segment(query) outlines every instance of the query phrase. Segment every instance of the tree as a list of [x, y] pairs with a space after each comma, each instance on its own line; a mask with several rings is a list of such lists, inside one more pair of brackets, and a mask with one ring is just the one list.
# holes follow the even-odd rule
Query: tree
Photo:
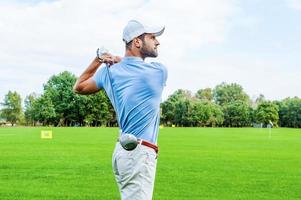
[[87, 101], [86, 112], [87, 114], [84, 119], [87, 124], [94, 126], [100, 126], [98, 125], [104, 126], [108, 126], [117, 125], [116, 114], [111, 103], [110, 102], [104, 90], [101, 90], [101, 91], [95, 94], [87, 96], [88, 97]]
[[161, 103], [161, 122], [164, 124], [169, 126], [173, 124], [174, 123], [175, 107], [175, 103], [177, 102], [170, 98], [168, 98], [165, 102]]
[[175, 107], [174, 122], [177, 126], [190, 126], [193, 124], [192, 117], [192, 102], [188, 99], [181, 99], [175, 103]]
[[210, 88], [204, 88], [206, 89], [201, 89], [197, 91], [196, 95], [195, 95], [197, 99], [209, 101], [211, 102], [213, 99], [212, 89]]
[[[88, 108], [92, 105], [91, 104], [95, 105], [93, 104], [99, 103], [97, 102], [91, 101], [91, 96], [87, 95], [80, 95], [72, 93], [70, 93], [71, 97], [69, 98], [71, 99], [70, 104], [69, 110], [65, 110], [68, 112], [70, 112], [68, 115], [70, 123], [69, 125], [83, 126], [86, 125], [86, 117], [87, 119], [90, 115], [91, 110]], [[90, 120], [93, 121], [93, 119]], [[60, 114], [63, 115], [65, 114]]]
[[213, 103], [206, 100], [198, 100], [194, 102], [192, 110], [192, 119], [196, 126], [209, 126], [213, 127], [218, 126], [222, 124], [224, 119], [223, 118], [223, 114], [219, 106]]
[[[52, 102], [49, 105], [53, 106], [55, 113], [55, 117], [53, 120], [53, 125], [66, 126], [82, 126], [86, 125], [93, 126], [98, 126], [102, 125], [104, 126], [116, 124], [116, 117], [112, 106], [104, 90], [92, 95], [81, 95], [73, 93], [73, 86], [76, 80], [75, 76], [69, 72], [65, 71], [57, 75], [52, 76], [44, 86], [44, 96]], [[49, 108], [50, 110], [53, 108]]]
[[301, 99], [297, 97], [293, 98], [287, 98], [280, 102], [275, 102], [275, 104], [277, 104], [279, 108], [279, 125], [283, 127], [290, 127], [297, 128], [301, 128]]
[[203, 127], [207, 125], [207, 121], [209, 120], [210, 116], [210, 111], [209, 107], [208, 107], [206, 102], [204, 101], [198, 100], [200, 101], [196, 101], [193, 103], [192, 112], [192, 119], [194, 123], [195, 126], [203, 126]]
[[250, 103], [250, 99], [248, 95], [244, 92], [242, 87], [239, 85], [235, 83], [229, 84], [223, 83], [221, 84], [216, 86], [213, 91], [213, 96], [215, 103], [222, 106], [226, 104], [230, 104], [238, 101], [247, 103], [248, 104]]
[[76, 121], [75, 100], [73, 90], [73, 86], [76, 80], [76, 77], [72, 74], [69, 72], [65, 71], [57, 75], [52, 76], [44, 86], [44, 94], [46, 97], [46, 99], [49, 99], [54, 107], [56, 114], [54, 121], [56, 125], [62, 125], [69, 126], [74, 121]]
[[249, 114], [250, 107], [246, 102], [240, 101], [234, 101], [223, 106], [224, 122], [224, 126], [231, 127], [237, 127], [250, 126], [251, 123], [250, 118], [250, 112]]
[[51, 99], [46, 95], [42, 95], [42, 96], [33, 101], [33, 103], [32, 107], [34, 115], [33, 116], [33, 120], [41, 122], [43, 125], [47, 125], [54, 124], [54, 121], [56, 117], [56, 114], [54, 106], [52, 103]]
[[38, 97], [37, 98], [37, 94], [33, 93], [27, 96], [26, 97], [24, 101], [25, 105], [25, 112], [24, 112], [26, 124], [28, 125], [32, 125], [35, 126], [36, 122], [35, 116], [34, 103]]
[[208, 122], [207, 122], [209, 126], [213, 127], [220, 126], [223, 124], [224, 120], [224, 115], [222, 111], [222, 108], [218, 105], [214, 103], [210, 103], [209, 105], [210, 105], [211, 114]]
[[192, 110], [192, 106], [191, 102], [193, 98], [192, 94], [189, 90], [185, 90], [179, 89], [169, 96], [167, 100], [161, 104], [162, 113], [161, 114], [161, 118], [163, 123], [168, 125], [173, 124], [175, 124], [179, 126], [184, 126], [184, 124], [190, 124], [192, 123], [192, 119], [190, 115], [190, 114]]
[[13, 126], [18, 122], [19, 122], [21, 118], [23, 113], [22, 112], [21, 96], [16, 92], [13, 92], [9, 91], [5, 96], [4, 101], [5, 102], [0, 104], [4, 107], [1, 110], [1, 116], [6, 119], [6, 121], [10, 122]]
[[171, 99], [173, 101], [177, 101], [181, 99], [183, 100], [184, 99], [191, 99], [193, 98], [192, 93], [192, 92], [188, 90], [179, 89], [177, 90], [170, 96], [169, 95], [169, 99]]
[[176, 90], [173, 94], [169, 96], [167, 100], [161, 104], [162, 112], [162, 116], [161, 118], [163, 123], [168, 125], [172, 124], [176, 124], [178, 126], [213, 126], [213, 127], [222, 125], [223, 121], [223, 114], [221, 110], [221, 107], [210, 101], [210, 95], [209, 95], [211, 88], [203, 90], [199, 90], [195, 97], [192, 96], [190, 91], [186, 90]]
[[255, 111], [255, 119], [257, 123], [262, 123], [266, 125], [270, 123], [271, 122], [275, 125], [279, 124], [278, 123], [279, 118], [278, 111], [278, 106], [272, 102], [268, 101], [263, 101], [265, 102], [260, 103]]

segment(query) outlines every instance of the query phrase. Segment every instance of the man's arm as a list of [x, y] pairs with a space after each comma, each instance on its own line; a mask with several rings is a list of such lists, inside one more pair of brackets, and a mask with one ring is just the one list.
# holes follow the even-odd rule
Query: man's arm
[[75, 93], [82, 94], [90, 94], [98, 92], [100, 90], [97, 86], [95, 80], [94, 82], [93, 76], [101, 64], [102, 64], [97, 57], [92, 62], [88, 67], [81, 75], [77, 80], [73, 88], [73, 90]]
[[93, 76], [101, 64], [104, 63], [111, 65], [115, 63], [120, 62], [121, 58], [122, 57], [115, 56], [109, 55], [111, 54], [107, 54], [102, 56], [101, 61], [97, 58], [96, 57], [88, 67], [77, 80], [73, 88], [73, 90], [75, 93], [82, 94], [92, 94], [97, 92], [101, 89], [99, 88], [98, 88], [94, 79], [93, 80]]

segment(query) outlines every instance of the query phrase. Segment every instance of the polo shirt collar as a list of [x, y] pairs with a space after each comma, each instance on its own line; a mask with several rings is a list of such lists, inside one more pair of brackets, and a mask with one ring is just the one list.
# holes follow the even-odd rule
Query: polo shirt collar
[[126, 56], [124, 57], [123, 57], [122, 61], [125, 62], [142, 61], [143, 63], [143, 59], [139, 57], [131, 56]]

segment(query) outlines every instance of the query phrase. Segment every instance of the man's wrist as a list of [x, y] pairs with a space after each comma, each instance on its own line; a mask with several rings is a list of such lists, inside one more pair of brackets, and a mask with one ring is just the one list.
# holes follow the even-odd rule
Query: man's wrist
[[98, 60], [99, 60], [100, 63], [103, 63], [104, 61], [102, 57], [104, 54], [108, 54], [108, 50], [102, 47], [103, 48], [98, 48], [96, 51], [96, 55]]
[[94, 59], [97, 63], [102, 64], [103, 63], [103, 59], [98, 57], [97, 55], [95, 59]]

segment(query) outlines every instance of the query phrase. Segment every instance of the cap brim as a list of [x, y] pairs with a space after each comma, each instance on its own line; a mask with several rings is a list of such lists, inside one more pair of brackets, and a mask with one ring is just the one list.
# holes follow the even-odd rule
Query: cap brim
[[162, 35], [165, 29], [165, 26], [162, 26], [158, 27], [153, 27], [149, 28], [151, 27], [147, 28], [147, 29], [145, 33], [151, 33], [156, 35], [154, 36], [158, 36]]

